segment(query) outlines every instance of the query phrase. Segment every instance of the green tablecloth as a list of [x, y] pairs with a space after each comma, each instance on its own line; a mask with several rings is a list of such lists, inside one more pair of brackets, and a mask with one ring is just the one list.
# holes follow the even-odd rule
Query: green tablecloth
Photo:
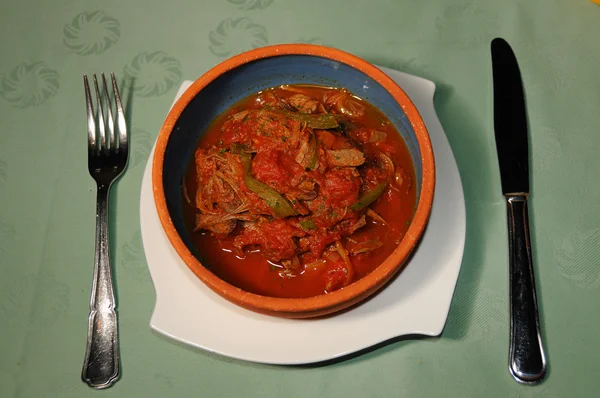
[[[596, 397], [599, 384], [600, 272], [600, 215], [596, 201], [600, 195], [598, 149], [600, 142], [600, 7], [587, 0], [494, 1], [490, 0], [322, 1], [246, 0], [196, 1], [146, 1], [25, 0], [3, 4], [0, 16], [0, 315], [0, 397], [170, 396], [175, 397], [363, 397], [511, 396]], [[140, 241], [139, 197], [142, 172], [154, 140], [181, 80], [196, 78], [212, 66], [239, 51], [269, 44], [300, 41], [336, 46], [375, 63], [429, 78], [438, 84], [435, 105], [458, 162], [467, 202], [467, 240], [462, 268], [446, 328], [440, 338], [401, 340], [348, 360], [319, 367], [277, 367], [240, 362], [178, 345], [153, 333], [148, 325], [155, 297]], [[536, 387], [519, 386], [508, 374], [507, 237], [493, 134], [490, 41], [500, 35], [512, 44], [521, 66], [528, 103], [532, 149], [532, 233], [542, 324], [549, 362], [548, 380]], [[128, 170], [113, 192], [113, 240], [120, 319], [122, 378], [112, 389], [96, 393], [79, 380], [85, 343], [94, 246], [95, 185], [87, 170], [84, 100], [81, 74], [105, 71], [136, 79], [131, 105], [132, 154]]]

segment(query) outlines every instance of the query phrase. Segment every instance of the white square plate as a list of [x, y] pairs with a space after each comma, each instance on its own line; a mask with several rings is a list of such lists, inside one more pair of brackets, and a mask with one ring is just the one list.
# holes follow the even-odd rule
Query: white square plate
[[[142, 238], [148, 265], [156, 291], [156, 304], [150, 323], [152, 329], [183, 343], [227, 356], [250, 361], [275, 364], [302, 364], [322, 361], [346, 355], [398, 336], [414, 334], [435, 336], [441, 333], [445, 324], [461, 264], [465, 240], [466, 224], [464, 196], [459, 173], [452, 151], [435, 112], [433, 101], [435, 86], [433, 82], [397, 71], [380, 68], [399, 84], [416, 105], [429, 131], [436, 161], [436, 186], [430, 221], [418, 247], [407, 265], [388, 285], [370, 299], [347, 311], [321, 319], [309, 320], [282, 319], [251, 312], [226, 301], [207, 287], [191, 272], [172, 247], [163, 230], [156, 211], [151, 182], [152, 152], [143, 177], [140, 208]], [[177, 98], [191, 85], [192, 81], [185, 81], [180, 88]]]

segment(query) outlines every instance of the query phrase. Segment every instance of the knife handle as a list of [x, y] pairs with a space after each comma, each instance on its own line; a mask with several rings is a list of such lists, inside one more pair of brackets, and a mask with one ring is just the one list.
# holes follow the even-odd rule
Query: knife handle
[[541, 338], [531, 248], [527, 201], [529, 197], [525, 194], [507, 196], [509, 243], [510, 324], [510, 345], [509, 368], [512, 375], [519, 383], [533, 384], [542, 380], [546, 373], [546, 361]]

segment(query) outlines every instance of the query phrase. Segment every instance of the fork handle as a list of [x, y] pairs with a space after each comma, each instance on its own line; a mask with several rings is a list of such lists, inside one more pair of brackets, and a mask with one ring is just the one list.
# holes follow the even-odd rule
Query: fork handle
[[82, 378], [90, 387], [101, 389], [110, 387], [119, 377], [119, 359], [118, 336], [116, 307], [113, 286], [110, 253], [108, 215], [110, 185], [98, 184], [97, 195], [96, 222], [96, 240], [94, 264], [94, 275], [91, 295], [86, 352], [82, 372]]

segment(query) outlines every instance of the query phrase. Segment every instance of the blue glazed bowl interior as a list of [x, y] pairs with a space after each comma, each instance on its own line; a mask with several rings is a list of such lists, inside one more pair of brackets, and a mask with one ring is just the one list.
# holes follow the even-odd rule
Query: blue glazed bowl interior
[[215, 117], [240, 100], [258, 91], [283, 84], [315, 84], [336, 87], [343, 87], [374, 105], [388, 117], [402, 136], [410, 152], [415, 170], [417, 189], [417, 203], [420, 195], [420, 182], [422, 177], [421, 158], [416, 136], [410, 122], [401, 107], [395, 100], [381, 85], [364, 73], [343, 63], [321, 57], [309, 55], [282, 55], [249, 62], [219, 76], [198, 93], [186, 107], [175, 124], [167, 145], [164, 158], [163, 181], [167, 207], [173, 223], [178, 233], [190, 251], [202, 262], [201, 258], [190, 238], [190, 232], [186, 227], [184, 219], [182, 181], [192, 159], [200, 137]]

